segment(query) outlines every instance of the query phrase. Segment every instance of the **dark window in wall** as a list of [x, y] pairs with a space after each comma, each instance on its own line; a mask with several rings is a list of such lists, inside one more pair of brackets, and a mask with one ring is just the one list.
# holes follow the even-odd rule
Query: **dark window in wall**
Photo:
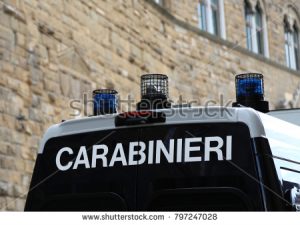
[[224, 1], [222, 0], [199, 0], [198, 3], [197, 7], [198, 21], [199, 28], [204, 31], [208, 32], [212, 34], [220, 37], [224, 39], [226, 39], [225, 23], [224, 10]]
[[264, 26], [264, 15], [261, 7], [259, 1], [257, 1], [257, 3], [254, 8], [252, 7], [251, 6], [247, 0], [245, 0], [244, 3], [245, 16], [246, 32], [247, 48], [252, 52], [267, 56], [266, 50], [267, 52], [265, 40], [266, 42], [267, 40], [266, 35], [266, 30]]
[[246, 31], [247, 47], [250, 51], [251, 50], [253, 49], [252, 42], [252, 14], [250, 6], [246, 0], [245, 2], [245, 15], [246, 27]]
[[212, 30], [213, 34], [218, 35], [220, 34], [220, 26], [219, 9], [219, 1], [217, 0], [211, 0], [211, 4], [212, 20]]
[[286, 65], [290, 68], [295, 70], [299, 70], [300, 69], [299, 60], [299, 30], [297, 25], [295, 21], [292, 27], [288, 22], [286, 18], [284, 20], [284, 27], [285, 47], [285, 51]]
[[199, 28], [202, 30], [206, 31], [208, 30], [207, 27], [207, 18], [206, 5], [206, 1], [200, 1], [198, 5], [198, 10], [199, 24]]
[[294, 29], [293, 36], [294, 46], [295, 62], [296, 69], [299, 70], [299, 33], [298, 29], [296, 25], [294, 25], [293, 31]]
[[290, 50], [291, 48], [290, 49], [291, 44], [290, 39], [290, 33], [287, 21], [285, 19], [284, 22], [284, 29], [285, 45], [285, 52], [286, 64], [290, 69], [291, 67], [291, 59], [292, 59]]
[[258, 53], [260, 54], [264, 54], [264, 50], [263, 31], [262, 14], [262, 13], [261, 9], [260, 9], [257, 4], [255, 13], [256, 29], [256, 33], [257, 43]]

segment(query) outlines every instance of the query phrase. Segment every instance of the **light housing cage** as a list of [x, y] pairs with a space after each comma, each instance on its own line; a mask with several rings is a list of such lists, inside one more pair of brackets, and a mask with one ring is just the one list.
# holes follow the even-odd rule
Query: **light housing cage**
[[159, 109], [164, 108], [170, 108], [171, 106], [170, 102], [168, 100], [168, 76], [163, 74], [145, 74], [141, 76], [141, 100], [137, 105], [137, 110]]

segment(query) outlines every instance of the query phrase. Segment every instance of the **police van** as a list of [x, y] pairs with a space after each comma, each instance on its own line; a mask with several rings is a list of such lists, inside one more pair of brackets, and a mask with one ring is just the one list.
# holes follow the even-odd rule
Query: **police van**
[[141, 100], [137, 105], [137, 111], [117, 113], [116, 107], [117, 101], [116, 90], [94, 90], [94, 116], [70, 120], [51, 126], [44, 135], [39, 150], [25, 207], [25, 211], [180, 211], [291, 211], [300, 210], [300, 127], [266, 114], [268, 110], [268, 102], [264, 101], [263, 84], [263, 75], [251, 73], [236, 75], [237, 100], [232, 107], [173, 107], [168, 100], [168, 80], [166, 75], [158, 74], [149, 74], [141, 76]]

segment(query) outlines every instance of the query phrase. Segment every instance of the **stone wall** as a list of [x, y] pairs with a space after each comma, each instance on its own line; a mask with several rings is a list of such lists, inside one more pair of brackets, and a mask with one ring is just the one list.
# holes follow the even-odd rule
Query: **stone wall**
[[[118, 0], [114, 1], [104, 0], [58, 0], [54, 1], [34, 0], [1, 0], [0, 5], [0, 173], [0, 210], [23, 210], [24, 204], [39, 143], [43, 133], [51, 124], [59, 122], [63, 119], [74, 118], [70, 103], [71, 99], [82, 99], [83, 93], [88, 93], [97, 88], [115, 88], [123, 98], [129, 95], [134, 99], [139, 100], [139, 89], [140, 75], [146, 73], [164, 73], [169, 75], [170, 91], [170, 98], [175, 100], [181, 95], [186, 99], [194, 99], [203, 103], [210, 99], [218, 101], [220, 94], [224, 96], [225, 101], [234, 100], [235, 96], [234, 83], [234, 74], [245, 71], [257, 71], [265, 74], [265, 82], [266, 96], [273, 108], [279, 106], [279, 101], [292, 96], [300, 82], [299, 72], [290, 70], [284, 66], [283, 15], [282, 7], [288, 2], [293, 1], [266, 0], [267, 7], [270, 54], [269, 59], [254, 54], [245, 49], [245, 39], [243, 11], [243, 0], [225, 0], [225, 9], [227, 40], [222, 40], [197, 29], [196, 0], [169, 1], [165, 8], [157, 5], [150, 0]], [[278, 22], [271, 22], [275, 17], [279, 17]]]

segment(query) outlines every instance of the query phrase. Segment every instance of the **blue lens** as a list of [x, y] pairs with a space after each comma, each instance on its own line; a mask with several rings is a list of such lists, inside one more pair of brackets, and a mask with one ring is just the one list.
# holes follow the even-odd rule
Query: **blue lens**
[[117, 98], [116, 94], [106, 93], [94, 93], [94, 115], [116, 113], [117, 105]]
[[254, 77], [248, 77], [244, 78], [237, 78], [236, 82], [237, 88], [237, 97], [253, 97], [251, 96], [262, 97], [262, 99], [264, 94], [263, 85], [263, 80], [262, 78]]

